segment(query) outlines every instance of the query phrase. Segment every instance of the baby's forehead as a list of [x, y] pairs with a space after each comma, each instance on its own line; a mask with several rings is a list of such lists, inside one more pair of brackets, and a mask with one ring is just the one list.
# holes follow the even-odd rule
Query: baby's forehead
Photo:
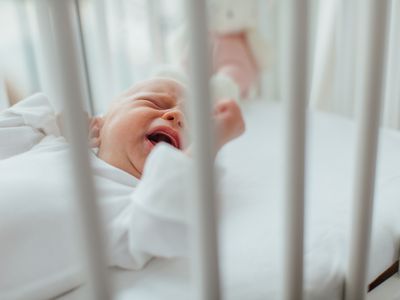
[[173, 105], [181, 105], [185, 106], [187, 95], [187, 90], [184, 84], [175, 80], [166, 78], [156, 78], [147, 80], [137, 83], [114, 100], [110, 108], [116, 108], [128, 104], [137, 99], [152, 97], [154, 97], [160, 100], [165, 99], [169, 102], [173, 101]]
[[177, 81], [172, 79], [162, 78], [157, 78], [148, 80], [138, 83], [134, 88], [133, 93], [146, 93], [167, 94], [170, 96], [178, 99], [184, 97], [185, 93], [185, 86], [181, 83]]

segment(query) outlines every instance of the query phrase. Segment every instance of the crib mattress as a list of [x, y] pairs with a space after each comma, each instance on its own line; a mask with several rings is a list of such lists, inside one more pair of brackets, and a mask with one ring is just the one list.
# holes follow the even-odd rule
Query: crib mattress
[[[224, 299], [277, 299], [282, 287], [282, 275], [284, 223], [285, 206], [282, 200], [284, 192], [284, 156], [283, 131], [284, 119], [281, 107], [276, 104], [259, 101], [245, 104], [243, 108], [247, 122], [247, 130], [244, 136], [226, 147], [219, 155], [218, 162], [226, 169], [220, 181], [221, 208], [220, 245], [220, 260], [223, 295]], [[306, 299], [341, 299], [345, 271], [347, 264], [351, 222], [351, 202], [354, 177], [355, 147], [355, 125], [350, 120], [325, 113], [309, 113], [307, 149], [305, 260], [305, 275], [304, 282]], [[382, 130], [379, 152], [377, 186], [373, 225], [372, 246], [369, 262], [368, 281], [371, 282], [398, 259], [400, 234], [400, 134], [394, 131]], [[189, 262], [184, 259], [154, 259], [144, 270], [136, 272], [110, 269], [117, 293], [117, 299], [191, 299]], [[85, 287], [81, 287], [59, 299], [84, 299]]]

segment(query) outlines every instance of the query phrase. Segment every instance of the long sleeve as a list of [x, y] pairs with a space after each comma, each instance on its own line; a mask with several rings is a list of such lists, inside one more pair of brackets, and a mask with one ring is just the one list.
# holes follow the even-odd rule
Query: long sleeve
[[47, 98], [41, 94], [36, 94], [22, 101], [8, 109], [1, 112], [0, 115], [0, 159], [4, 159], [27, 151], [43, 139], [42, 138], [49, 134], [54, 134], [58, 135], [59, 133], [54, 112]]
[[188, 203], [191, 199], [190, 190], [192, 161], [181, 152], [167, 145], [159, 145], [152, 152], [147, 160], [142, 179], [133, 193], [128, 207], [122, 211], [112, 224], [111, 229], [111, 264], [130, 269], [140, 269], [153, 257], [178, 257], [187, 255], [187, 233], [188, 229], [187, 208]]

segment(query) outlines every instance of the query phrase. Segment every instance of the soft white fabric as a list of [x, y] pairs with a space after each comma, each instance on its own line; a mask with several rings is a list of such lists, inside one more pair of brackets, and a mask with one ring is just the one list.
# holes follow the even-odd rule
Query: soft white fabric
[[52, 109], [45, 97], [35, 95], [0, 113], [0, 160], [27, 151], [40, 141], [46, 134], [50, 134], [59, 135], [58, 129]]
[[[0, 188], [1, 192], [0, 205], [0, 298], [7, 299], [40, 299], [52, 297], [82, 283], [79, 242], [74, 211], [75, 207], [75, 193], [68, 145], [63, 137], [59, 136], [54, 114], [44, 95], [35, 95], [16, 106], [0, 114], [0, 158]], [[104, 162], [92, 154], [91, 159], [98, 196], [109, 237], [109, 264], [124, 268], [140, 269], [154, 256], [168, 257], [182, 255], [186, 250], [185, 200], [189, 198], [185, 187], [189, 184], [191, 160], [180, 152], [166, 145], [158, 145], [150, 155], [146, 163], [144, 173], [140, 181], [131, 175]]]
[[[224, 299], [235, 300], [279, 299], [284, 255], [282, 243], [284, 219], [283, 192], [284, 146], [282, 141], [283, 127], [283, 116], [280, 107], [260, 102], [253, 102], [244, 107], [247, 131], [243, 137], [226, 146], [217, 159], [226, 171], [220, 179], [220, 192], [222, 201], [220, 225], [220, 260], [223, 294]], [[353, 123], [346, 119], [327, 114], [316, 113], [309, 116], [309, 124], [306, 192], [305, 285], [305, 299], [322, 300], [340, 300], [342, 296], [349, 241], [352, 191], [354, 172], [356, 131]], [[391, 265], [398, 258], [400, 235], [400, 133], [386, 130], [382, 132], [378, 166], [377, 200], [375, 204], [374, 227], [368, 277], [369, 282]], [[175, 300], [191, 299], [190, 265], [186, 259], [157, 259], [150, 262], [144, 269], [137, 272], [113, 270], [112, 273], [117, 292], [117, 299]], [[67, 296], [65, 300], [80, 299], [83, 288]]]
[[[220, 230], [220, 259], [224, 299], [277, 299], [280, 291], [284, 253], [282, 244], [283, 230], [283, 155], [281, 110], [277, 107], [255, 102], [244, 107], [247, 124], [247, 133], [222, 150], [217, 159], [227, 170], [220, 178], [221, 211]], [[305, 258], [305, 287], [306, 299], [341, 299], [349, 238], [354, 161], [355, 130], [353, 124], [347, 120], [326, 114], [311, 114], [308, 144]], [[10, 275], [19, 280], [18, 290], [29, 291], [29, 298], [48, 298], [56, 292], [65, 291], [83, 281], [79, 272], [61, 267], [77, 261], [78, 251], [75, 243], [69, 241], [75, 237], [69, 222], [62, 223], [70, 207], [63, 200], [64, 192], [37, 202], [31, 196], [35, 187], [40, 187], [41, 178], [45, 178], [49, 189], [40, 193], [51, 193], [59, 190], [57, 184], [66, 182], [69, 166], [59, 165], [52, 172], [40, 158], [40, 150], [35, 157], [36, 181], [27, 182], [28, 175], [32, 161], [29, 156], [39, 149], [34, 148], [28, 153], [0, 162], [0, 167], [13, 159], [21, 158], [21, 173], [10, 171], [11, 176], [0, 188], [10, 191], [17, 181], [27, 188], [18, 190], [16, 202], [0, 197], [0, 245], [18, 245], [12, 248], [16, 258], [25, 249], [36, 257], [36, 262], [29, 256], [20, 263], [14, 260], [7, 247], [0, 247], [0, 266], [0, 284], [6, 284]], [[175, 165], [183, 166], [186, 159], [167, 147], [160, 147], [154, 151], [147, 164], [142, 183], [138, 184], [135, 192], [139, 192], [140, 185], [154, 174], [153, 184], [141, 199], [148, 197], [149, 201], [133, 200], [137, 210], [124, 206], [125, 192], [129, 190], [132, 177], [94, 158], [94, 171], [100, 195], [113, 195], [109, 202], [105, 196], [100, 199], [107, 216], [117, 216], [108, 228], [115, 233], [112, 243], [118, 264], [128, 265], [137, 261], [147, 261], [135, 247], [140, 243], [142, 252], [163, 256], [181, 255], [186, 246], [180, 236], [185, 234], [179, 220], [175, 225], [169, 220], [177, 218], [176, 211], [160, 216], [168, 203], [152, 195], [158, 191], [169, 195], [170, 191], [164, 191], [157, 183], [166, 184], [164, 177], [161, 181], [158, 171], [168, 176], [164, 168], [168, 164], [168, 169], [186, 170]], [[400, 190], [400, 136], [397, 132], [383, 131], [379, 156], [377, 196], [368, 279], [370, 281], [392, 264], [398, 255], [400, 233], [399, 202]], [[115, 280], [118, 299], [188, 299], [190, 294], [190, 275], [188, 262], [184, 259], [159, 259], [153, 260], [141, 271], [123, 271], [115, 269], [111, 271]], [[28, 289], [24, 283], [32, 282], [33, 275], [34, 271], [38, 279], [46, 274], [50, 280], [54, 274], [57, 289], [42, 280], [43, 286]], [[130, 209], [142, 220], [142, 230], [134, 222], [130, 232], [123, 229], [129, 222]], [[61, 141], [53, 145], [44, 139], [39, 146], [53, 148], [63, 151], [65, 143]], [[83, 288], [67, 295], [64, 299], [81, 299]], [[119, 189], [113, 189], [108, 181], [118, 179]], [[173, 175], [171, 186], [183, 186]], [[28, 226], [24, 223], [26, 215], [33, 219]], [[26, 237], [30, 237], [33, 242], [25, 244]], [[171, 208], [182, 209], [178, 202]], [[9, 284], [6, 290], [1, 286], [2, 293], [11, 289]], [[11, 264], [6, 264], [6, 259], [11, 259]], [[143, 202], [151, 205], [143, 206]]]

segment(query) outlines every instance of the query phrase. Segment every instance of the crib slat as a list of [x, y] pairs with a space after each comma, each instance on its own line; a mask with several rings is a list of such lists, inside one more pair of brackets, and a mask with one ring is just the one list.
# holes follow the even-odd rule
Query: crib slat
[[283, 49], [287, 63], [285, 67], [283, 77], [286, 81], [286, 95], [284, 96], [286, 108], [287, 127], [286, 138], [286, 177], [285, 188], [286, 194], [285, 205], [285, 250], [283, 299], [288, 300], [302, 299], [303, 291], [303, 252], [304, 220], [305, 148], [306, 134], [305, 130], [306, 108], [308, 92], [308, 0], [290, 0], [283, 2], [286, 14], [286, 21], [285, 44]]
[[185, 1], [189, 23], [189, 36], [191, 37], [190, 46], [191, 90], [193, 94], [193, 102], [191, 106], [191, 125], [193, 129], [192, 133], [194, 138], [193, 144], [195, 168], [195, 197], [192, 207], [193, 224], [192, 258], [194, 291], [195, 299], [208, 300], [215, 300], [220, 299], [217, 234], [215, 184], [214, 177], [214, 163], [212, 131], [211, 110], [209, 83], [209, 76], [210, 72], [208, 54], [208, 44], [206, 14], [206, 0], [191, 0]]
[[61, 109], [61, 105], [59, 99], [58, 91], [59, 75], [57, 71], [60, 68], [57, 66], [56, 53], [54, 49], [54, 41], [50, 21], [50, 17], [48, 9], [47, 1], [43, 0], [41, 1], [34, 1], [35, 20], [37, 24], [38, 39], [35, 42], [37, 49], [37, 58], [39, 62], [39, 72], [40, 90], [48, 96], [52, 105], [58, 113]]
[[[311, 51], [312, 63], [312, 81], [310, 95], [310, 106], [313, 108], [333, 108], [332, 102], [330, 104], [329, 94], [326, 88], [326, 82], [330, 80], [331, 69], [334, 62], [331, 58], [334, 52], [335, 31], [336, 13], [338, 9], [339, 1], [334, 0], [332, 1], [326, 1], [320, 2], [317, 11], [315, 24], [324, 24], [317, 27], [315, 34], [315, 49]], [[285, 84], [284, 79], [282, 84]]]
[[333, 105], [334, 111], [344, 114], [351, 115], [353, 111], [354, 97], [355, 65], [356, 27], [359, 12], [356, 8], [356, 1], [340, 0], [338, 4], [337, 22], [336, 26], [337, 34], [335, 46], [335, 52], [336, 68], [334, 82], [334, 98]]
[[97, 87], [102, 90], [97, 94], [97, 97], [101, 98], [96, 101], [98, 103], [93, 103], [94, 109], [98, 114], [99, 106], [103, 108], [108, 106], [108, 102], [113, 97], [116, 90], [116, 81], [113, 64], [111, 52], [109, 31], [108, 30], [109, 21], [107, 17], [107, 5], [106, 0], [96, 0], [92, 2], [95, 14], [95, 25], [97, 29], [97, 39], [98, 47], [96, 50], [100, 58], [101, 64], [101, 72], [97, 75], [101, 76], [100, 79], [101, 84]]
[[358, 121], [357, 152], [356, 170], [355, 177], [353, 212], [350, 252], [347, 278], [345, 290], [346, 300], [356, 300], [365, 299], [367, 290], [366, 275], [368, 268], [368, 261], [372, 221], [374, 191], [379, 125], [381, 102], [383, 95], [383, 78], [385, 46], [386, 42], [385, 37], [386, 30], [387, 0], [369, 0], [361, 2], [366, 7], [363, 28], [366, 35], [361, 44], [360, 49], [364, 49], [358, 71], [360, 85], [356, 89], [356, 99], [359, 103], [361, 109]]
[[79, 43], [82, 54], [81, 57], [83, 58], [81, 59], [83, 79], [85, 82], [84, 87], [85, 85], [87, 93], [86, 98], [87, 108], [91, 115], [95, 114], [94, 113], [94, 100], [91, 82], [91, 79], [89, 70], [89, 66], [86, 55], [87, 55], [87, 48], [85, 42], [83, 28], [82, 15], [80, 5], [80, 0], [75, 0], [76, 14], [78, 33], [77, 35], [79, 39]]
[[400, 1], [395, 0], [391, 0], [390, 11], [390, 28], [388, 28], [389, 36], [387, 70], [386, 74], [387, 78], [385, 88], [385, 101], [383, 117], [384, 125], [399, 129], [400, 129], [400, 121], [399, 117], [400, 113], [400, 87], [397, 80], [400, 79], [400, 58], [398, 54], [398, 50], [400, 46]]
[[161, 19], [160, 8], [161, 2], [157, 0], [146, 0], [147, 8], [146, 13], [147, 11], [148, 20], [147, 24], [148, 24], [151, 42], [152, 51], [154, 60], [157, 64], [161, 64], [165, 63], [166, 59], [166, 55], [165, 42], [161, 28]]
[[89, 285], [92, 291], [92, 299], [111, 299], [110, 284], [106, 274], [103, 232], [99, 213], [99, 209], [96, 204], [96, 197], [88, 153], [88, 146], [86, 130], [87, 125], [82, 108], [85, 96], [85, 90], [79, 65], [81, 59], [77, 35], [77, 28], [76, 9], [74, 0], [52, 0], [47, 3], [50, 12], [54, 34], [55, 50], [58, 56], [60, 79], [60, 91], [66, 118], [66, 128], [69, 133], [74, 176], [75, 180], [77, 204], [80, 213], [79, 217], [82, 225], [83, 243], [89, 274]]
[[36, 63], [35, 56], [33, 46], [33, 34], [30, 22], [29, 21], [28, 4], [30, 3], [26, 0], [17, 2], [17, 16], [22, 36], [27, 40], [23, 46], [25, 64], [26, 64], [29, 77], [30, 84], [29, 88], [30, 92], [37, 92], [39, 88], [38, 71], [37, 61]]

